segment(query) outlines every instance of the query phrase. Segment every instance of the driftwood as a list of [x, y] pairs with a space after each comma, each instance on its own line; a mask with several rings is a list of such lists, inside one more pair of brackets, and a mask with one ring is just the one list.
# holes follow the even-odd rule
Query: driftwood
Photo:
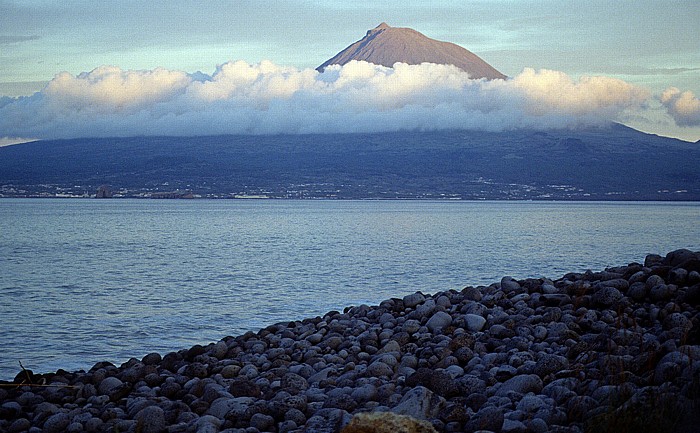
[[78, 386], [74, 386], [66, 384], [46, 384], [44, 378], [41, 379], [40, 383], [33, 383], [30, 373], [23, 365], [21, 361], [18, 361], [20, 366], [25, 374], [26, 379], [19, 383], [0, 383], [0, 387], [12, 387], [16, 388], [28, 386], [29, 387], [39, 387], [46, 388], [50, 387], [69, 388], [74, 389], [81, 388]]

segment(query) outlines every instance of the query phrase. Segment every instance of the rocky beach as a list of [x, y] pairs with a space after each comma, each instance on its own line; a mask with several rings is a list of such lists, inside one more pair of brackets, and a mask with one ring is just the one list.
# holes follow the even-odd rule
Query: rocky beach
[[518, 280], [506, 276], [494, 284], [429, 294], [419, 292], [381, 302], [378, 306], [354, 306], [313, 318], [271, 325], [261, 330], [166, 354], [153, 353], [117, 366], [103, 361], [86, 371], [41, 374], [21, 369], [13, 382], [0, 382], [0, 432], [139, 432], [143, 433], [370, 432], [571, 432], [694, 432], [700, 425], [700, 252], [679, 249], [664, 256], [650, 254], [642, 262], [559, 277]]

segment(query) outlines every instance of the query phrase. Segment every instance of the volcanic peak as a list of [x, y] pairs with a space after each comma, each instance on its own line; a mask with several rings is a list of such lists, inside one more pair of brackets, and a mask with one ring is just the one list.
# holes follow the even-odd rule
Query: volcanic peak
[[408, 28], [391, 27], [387, 23], [383, 22], [366, 33], [365, 37], [349, 46], [321, 65], [316, 69], [322, 72], [327, 66], [335, 64], [343, 65], [353, 60], [364, 61], [393, 68], [394, 63], [400, 62], [410, 64], [432, 63], [453, 65], [467, 72], [471, 78], [502, 79], [507, 77], [473, 53], [458, 45], [429, 38], [418, 31]]

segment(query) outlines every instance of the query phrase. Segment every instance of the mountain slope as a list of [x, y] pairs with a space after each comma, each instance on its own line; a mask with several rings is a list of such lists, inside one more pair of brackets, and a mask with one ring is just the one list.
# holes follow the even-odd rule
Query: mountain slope
[[353, 60], [361, 60], [380, 65], [391, 67], [397, 62], [412, 64], [430, 63], [454, 65], [467, 72], [473, 78], [502, 79], [507, 77], [473, 53], [453, 43], [438, 41], [430, 38], [410, 28], [395, 28], [383, 23], [377, 27], [368, 31], [365, 37], [351, 45], [318, 67], [318, 71], [323, 71], [327, 66], [335, 64], [343, 65]]
[[284, 198], [451, 198], [476, 199], [647, 200], [700, 200], [700, 145], [647, 134], [618, 125], [610, 128], [579, 131], [513, 131], [500, 133], [465, 131], [306, 135], [183, 137], [146, 137], [39, 141], [0, 148], [0, 196], [52, 196], [58, 194], [93, 194], [101, 184], [108, 184], [125, 196], [146, 196], [159, 191], [189, 190], [203, 196], [261, 195]]

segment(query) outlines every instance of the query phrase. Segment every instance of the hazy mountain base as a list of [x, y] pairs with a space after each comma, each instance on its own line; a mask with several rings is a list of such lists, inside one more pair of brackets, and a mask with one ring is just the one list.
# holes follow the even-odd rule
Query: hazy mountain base
[[485, 132], [467, 131], [308, 135], [181, 137], [88, 138], [34, 142], [0, 148], [0, 196], [11, 197], [45, 196], [94, 196], [100, 185], [111, 185], [115, 197], [140, 197], [163, 196], [162, 192], [191, 191], [195, 196], [218, 198], [244, 197], [373, 199], [386, 198], [614, 200], [700, 200], [700, 148], [698, 144], [650, 135], [619, 125], [608, 128], [580, 130]]

